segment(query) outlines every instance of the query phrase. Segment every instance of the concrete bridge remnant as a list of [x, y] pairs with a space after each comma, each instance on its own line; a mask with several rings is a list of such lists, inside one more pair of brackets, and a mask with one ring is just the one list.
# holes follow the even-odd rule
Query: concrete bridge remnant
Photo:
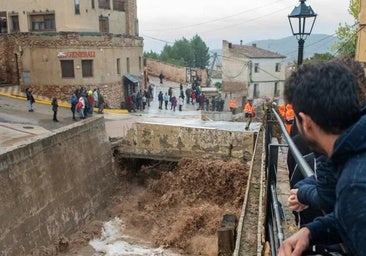
[[120, 153], [121, 157], [130, 158], [139, 158], [160, 160], [173, 161], [177, 161], [183, 157], [198, 158], [207, 158], [211, 157], [218, 158], [233, 158], [243, 160], [247, 162], [250, 161], [253, 154], [255, 139], [255, 133], [250, 132], [234, 131], [214, 128], [170, 125], [151, 123], [138, 122], [131, 125], [128, 130], [120, 137], [111, 138], [114, 149]]

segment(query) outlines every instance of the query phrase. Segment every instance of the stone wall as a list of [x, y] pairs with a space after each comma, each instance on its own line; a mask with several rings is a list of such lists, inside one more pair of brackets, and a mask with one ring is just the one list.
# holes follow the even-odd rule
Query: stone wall
[[231, 158], [241, 159], [245, 161], [250, 161], [253, 153], [254, 143], [254, 133], [248, 132], [220, 130], [218, 129], [188, 127], [145, 123], [135, 123], [129, 129], [121, 138], [114, 138], [118, 141], [114, 144], [121, 154], [125, 157], [149, 158], [165, 160], [178, 160], [183, 157], [197, 157], [204, 158], [208, 157]]
[[[104, 84], [100, 86], [98, 85], [84, 85], [83, 87], [87, 89], [92, 89], [99, 88], [100, 92], [103, 96], [108, 107], [115, 108], [120, 108], [121, 102], [124, 98], [124, 93], [122, 80], [121, 82], [109, 83]], [[34, 95], [41, 95], [46, 97], [51, 98], [55, 97], [60, 100], [67, 101], [69, 100], [69, 98], [75, 90], [80, 88], [80, 86], [71, 85], [69, 86], [56, 86], [35, 85], [31, 86]], [[25, 91], [25, 86], [23, 86], [22, 91], [26, 92]]]
[[[178, 83], [187, 83], [187, 68], [170, 64], [165, 62], [148, 58], [146, 59], [147, 71], [148, 75], [158, 77], [160, 74], [162, 72], [167, 80], [172, 81]], [[202, 80], [201, 85], [206, 86], [207, 74], [206, 70], [197, 69], [195, 68], [191, 68], [192, 71], [201, 77]]]
[[20, 146], [0, 156], [0, 254], [10, 256], [35, 255], [55, 255], [60, 237], [69, 235], [78, 230], [83, 223], [97, 212], [105, 207], [106, 199], [112, 192], [117, 179], [113, 171], [111, 149], [105, 130], [103, 117], [95, 120], [88, 120], [57, 130], [50, 136], [39, 137], [29, 144]]
[[[0, 82], [7, 83], [12, 83], [17, 84], [18, 82], [17, 71], [17, 67], [19, 70], [19, 63], [17, 63], [17, 59], [20, 55], [18, 49], [18, 45], [12, 40], [8, 39], [12, 39], [7, 36], [1, 35], [0, 38]], [[13, 65], [8, 65], [11, 63]]]
[[137, 5], [136, 0], [128, 0], [125, 2], [126, 12], [126, 33], [127, 35], [131, 35], [133, 36], [138, 35], [138, 31], [137, 16]]

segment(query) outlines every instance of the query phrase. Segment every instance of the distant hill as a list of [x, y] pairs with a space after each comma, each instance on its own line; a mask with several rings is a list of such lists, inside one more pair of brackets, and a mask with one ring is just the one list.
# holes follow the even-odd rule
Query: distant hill
[[[290, 36], [284, 38], [278, 39], [258, 40], [247, 43], [249, 45], [256, 44], [257, 47], [278, 53], [287, 57], [288, 62], [297, 60], [298, 48], [298, 42], [294, 36]], [[326, 52], [334, 53], [332, 46], [337, 42], [337, 38], [334, 36], [322, 34], [315, 34], [308, 37], [305, 42], [304, 49], [304, 59], [312, 56], [316, 53], [328, 53]], [[210, 50], [210, 55], [217, 53], [219, 57], [215, 65], [221, 63], [222, 55], [222, 49], [216, 49], [214, 50]]]

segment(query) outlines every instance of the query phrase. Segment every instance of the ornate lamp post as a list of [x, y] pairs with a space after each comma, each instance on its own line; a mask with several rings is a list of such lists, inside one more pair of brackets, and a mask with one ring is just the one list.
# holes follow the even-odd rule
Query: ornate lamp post
[[309, 5], [308, 7], [305, 3], [306, 0], [300, 0], [300, 5], [294, 8], [292, 12], [288, 16], [289, 22], [291, 27], [292, 33], [298, 41], [298, 66], [302, 65], [303, 59], [304, 43], [307, 37], [311, 34], [317, 15]]

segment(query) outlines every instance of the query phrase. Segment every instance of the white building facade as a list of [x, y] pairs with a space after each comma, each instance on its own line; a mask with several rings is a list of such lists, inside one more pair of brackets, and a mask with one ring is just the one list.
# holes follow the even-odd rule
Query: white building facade
[[225, 93], [227, 98], [227, 103], [231, 99], [235, 99], [238, 103], [239, 106], [243, 106], [247, 98], [257, 99], [268, 98], [272, 99], [280, 97], [283, 91], [285, 78], [285, 56], [259, 48], [254, 45], [250, 46], [244, 45], [235, 45], [227, 41], [223, 41], [222, 73], [223, 85], [223, 93]]

